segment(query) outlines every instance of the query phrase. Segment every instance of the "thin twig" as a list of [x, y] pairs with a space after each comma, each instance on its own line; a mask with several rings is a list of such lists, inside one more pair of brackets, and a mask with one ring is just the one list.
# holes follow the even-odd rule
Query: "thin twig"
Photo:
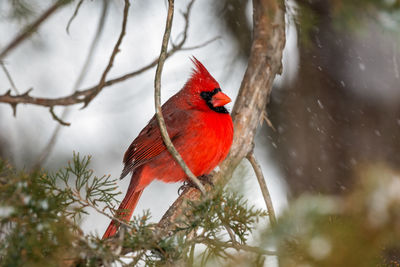
[[237, 243], [237, 241], [234, 233], [230, 226], [226, 223], [224, 221], [221, 215], [222, 214], [218, 214], [219, 219], [221, 220], [222, 224], [226, 230], [230, 238], [232, 243]]
[[[107, 213], [100, 209], [94, 204], [86, 198], [82, 197], [81, 193], [77, 189], [73, 188], [69, 185], [67, 181], [64, 180], [65, 189], [73, 194], [73, 195], [76, 199], [76, 200], [83, 208], [90, 207], [92, 208], [99, 213], [109, 218], [110, 219], [115, 221], [125, 226], [130, 229], [134, 228], [126, 222], [120, 219], [116, 216], [115, 217]], [[60, 193], [63, 191], [55, 186], [54, 190], [58, 191]]]
[[31, 35], [36, 29], [62, 6], [69, 2], [69, 1], [64, 0], [60, 0], [56, 2], [51, 6], [38, 18], [33, 22], [25, 27], [25, 29], [18, 35], [7, 45], [5, 47], [0, 53], [0, 60], [1, 60], [10, 52]]
[[[137, 264], [141, 259], [143, 255], [144, 253], [145, 255], [145, 251], [144, 250], [140, 251], [137, 255], [133, 256], [130, 257], [134, 259], [133, 260], [130, 265], [131, 266], [136, 266]], [[125, 258], [129, 257], [129, 256], [125, 254], [126, 255], [121, 256]]]
[[109, 214], [100, 209], [89, 201], [81, 196], [80, 192], [77, 191], [68, 186], [67, 185], [67, 189], [69, 189], [77, 199], [81, 205], [85, 206], [86, 207], [90, 207], [94, 209], [97, 212], [107, 217], [112, 220], [117, 222], [124, 226], [128, 227], [126, 228], [132, 229], [133, 227], [127, 223], [127, 222], [120, 219], [116, 216], [109, 215]]
[[54, 112], [54, 108], [53, 106], [49, 108], [49, 110], [54, 120], [55, 120], [61, 125], [66, 126], [70, 126], [71, 124], [71, 123], [66, 122], [61, 119], [63, 118], [58, 117]]
[[200, 243], [207, 245], [211, 244], [220, 247], [229, 248], [233, 248], [237, 250], [237, 251], [241, 250], [258, 254], [263, 255], [277, 255], [277, 252], [273, 251], [266, 250], [261, 248], [238, 243], [234, 243], [224, 242], [217, 239], [211, 239], [202, 237], [195, 240], [193, 240], [193, 242]]
[[206, 46], [211, 43], [221, 38], [220, 36], [217, 36], [213, 38], [198, 45], [187, 47], [182, 48], [179, 50], [184, 51], [191, 50], [200, 48]]
[[67, 24], [66, 29], [67, 34], [69, 34], [69, 29], [72, 22], [74, 20], [78, 13], [82, 4], [84, 1], [85, 0], [80, 0], [76, 6], [75, 10], [73, 14], [69, 20]]
[[0, 61], [0, 64], [7, 78], [8, 79], [12, 89], [13, 89], [16, 94], [19, 94], [19, 91], [16, 86], [11, 76], [11, 75], [5, 65], [3, 61]]
[[205, 188], [188, 167], [178, 152], [173, 145], [167, 131], [165, 122], [162, 114], [161, 103], [161, 76], [164, 63], [166, 59], [168, 43], [169, 41], [172, 25], [173, 16], [174, 8], [174, 0], [168, 0], [168, 10], [166, 26], [163, 38], [161, 50], [155, 76], [155, 101], [156, 117], [164, 143], [172, 156], [181, 167], [185, 173], [189, 178], [200, 190], [204, 195], [206, 192]]
[[[190, 12], [195, 1], [196, 0], [191, 0], [188, 5], [187, 8], [186, 12], [180, 12], [184, 18], [185, 20], [185, 26], [183, 32], [178, 35], [178, 37], [182, 35], [182, 41], [178, 43], [186, 42], [184, 41], [187, 39], [187, 35], [189, 26], [189, 20]], [[175, 46], [173, 42], [172, 45], [173, 48], [179, 46], [179, 44]]]
[[260, 119], [260, 126], [262, 126], [264, 121], [265, 121], [270, 128], [275, 132], [276, 132], [276, 128], [274, 127], [272, 123], [268, 117], [268, 114], [265, 108], [262, 112]]
[[247, 156], [247, 158], [251, 164], [255, 172], [264, 199], [266, 204], [271, 225], [276, 227], [277, 222], [271, 198], [265, 179], [261, 168], [257, 160], [254, 155], [253, 151], [251, 151]]
[[85, 99], [83, 108], [85, 108], [102, 89], [103, 88], [106, 81], [106, 77], [113, 65], [115, 58], [117, 54], [120, 50], [119, 48], [125, 35], [126, 31], [126, 27], [128, 19], [129, 6], [130, 6], [129, 0], [124, 0], [125, 4], [123, 14], [123, 18], [121, 30], [119, 37], [114, 47], [108, 63], [101, 77], [96, 90], [94, 91]]
[[223, 225], [225, 229], [226, 229], [229, 236], [230, 236], [231, 242], [235, 244], [238, 243], [235, 237], [235, 234], [234, 234], [232, 229], [228, 226], [230, 225], [224, 224]]

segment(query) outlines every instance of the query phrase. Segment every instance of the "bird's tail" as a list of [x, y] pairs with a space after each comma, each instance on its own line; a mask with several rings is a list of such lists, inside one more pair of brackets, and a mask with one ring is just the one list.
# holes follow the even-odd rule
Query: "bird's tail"
[[[132, 215], [140, 197], [143, 191], [144, 190], [136, 191], [135, 190], [135, 186], [130, 186], [126, 195], [119, 207], [116, 213], [116, 217], [123, 221], [124, 221], [128, 222], [130, 219]], [[120, 223], [114, 220], [112, 220], [104, 234], [102, 238], [103, 239], [105, 239], [111, 237], [115, 235], [119, 227]]]

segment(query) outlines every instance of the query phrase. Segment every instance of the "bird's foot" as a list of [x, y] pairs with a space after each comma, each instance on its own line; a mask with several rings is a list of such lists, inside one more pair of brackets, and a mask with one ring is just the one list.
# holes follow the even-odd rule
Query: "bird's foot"
[[[190, 188], [194, 188], [199, 189], [196, 184], [195, 184], [190, 180], [185, 180], [183, 184], [178, 190], [178, 195], [181, 195], [186, 189]], [[211, 180], [211, 176], [209, 175], [202, 175], [196, 178], [200, 179], [199, 180], [203, 185], [207, 185], [207, 184], [213, 187], [214, 185], [212, 181]]]
[[203, 185], [207, 185], [207, 184], [211, 186], [212, 187], [214, 187], [214, 184], [211, 178], [212, 178], [212, 176], [208, 174], [209, 175], [204, 174], [206, 175], [202, 175], [197, 178], [202, 182]]
[[182, 183], [184, 184], [178, 188], [178, 195], [180, 196], [185, 190], [190, 188], [192, 187], [197, 188], [197, 186], [190, 180], [186, 180]]

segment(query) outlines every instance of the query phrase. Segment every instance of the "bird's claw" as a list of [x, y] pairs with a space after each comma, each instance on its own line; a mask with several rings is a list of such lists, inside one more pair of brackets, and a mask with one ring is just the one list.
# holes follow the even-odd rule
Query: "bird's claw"
[[203, 186], [204, 185], [208, 184], [209, 185], [213, 187], [214, 187], [214, 184], [212, 180], [211, 179], [211, 175], [202, 175], [197, 178], [202, 182]]
[[[196, 184], [195, 184], [190, 180], [185, 180], [182, 186], [179, 187], [178, 191], [178, 195], [181, 195], [186, 189], [194, 187], [193, 188], [199, 189]], [[197, 177], [202, 184], [205, 185], [207, 184], [213, 187], [214, 185], [211, 179], [211, 176], [209, 175], [202, 175], [198, 177]]]
[[187, 180], [185, 181], [184, 181], [183, 185], [178, 188], [178, 194], [179, 196], [187, 189], [191, 187], [192, 187], [196, 186], [189, 181]]

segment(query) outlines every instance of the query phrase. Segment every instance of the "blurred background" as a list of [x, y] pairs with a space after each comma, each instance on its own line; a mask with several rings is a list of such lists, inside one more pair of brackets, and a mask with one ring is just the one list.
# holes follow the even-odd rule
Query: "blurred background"
[[[278, 216], [292, 200], [306, 193], [341, 195], [352, 191], [359, 182], [361, 168], [378, 165], [397, 176], [400, 159], [400, 26], [400, 2], [396, 0], [374, 1], [332, 0], [287, 0], [286, 28], [287, 38], [283, 61], [283, 74], [276, 79], [267, 111], [272, 127], [265, 123], [259, 128], [256, 140], [256, 155], [261, 162]], [[67, 33], [66, 28], [78, 1], [63, 8], [53, 16], [28, 40], [9, 55], [4, 62], [20, 93], [33, 87], [32, 95], [52, 98], [70, 94], [81, 72], [101, 18], [105, 20], [103, 29], [84, 78], [78, 88], [87, 88], [98, 83], [119, 34], [122, 19], [123, 1], [97, 1], [83, 2]], [[154, 113], [153, 94], [154, 68], [138, 76], [104, 89], [87, 108], [81, 110], [79, 105], [71, 106], [66, 120], [72, 125], [60, 128], [54, 147], [43, 165], [46, 169], [55, 170], [65, 165], [72, 156], [73, 151], [92, 156], [92, 167], [98, 175], [109, 174], [117, 178], [122, 168], [122, 158], [125, 150]], [[186, 47], [195, 46], [218, 36], [217, 40], [201, 48], [178, 52], [166, 61], [162, 81], [162, 96], [163, 102], [181, 88], [190, 74], [192, 66], [189, 57], [194, 54], [205, 65], [231, 98], [235, 99], [246, 67], [250, 49], [252, 30], [252, 3], [247, 0], [200, 0], [195, 2], [192, 10]], [[29, 169], [37, 163], [58, 124], [51, 116], [48, 110], [40, 106], [18, 105], [15, 118], [9, 105], [0, 103], [0, 156], [19, 168]], [[159, 54], [167, 7], [165, 1], [138, 1], [131, 2], [127, 32], [108, 78], [112, 78], [140, 68], [155, 59]], [[50, 5], [51, 1], [2, 1], [0, 3], [0, 48], [12, 40], [21, 27], [34, 18]], [[146, 189], [135, 213], [150, 209], [156, 221], [176, 198], [179, 185], [167, 185], [155, 182]], [[249, 201], [259, 207], [265, 206], [251, 168], [247, 162], [243, 162], [236, 171], [232, 186], [240, 187]], [[185, 21], [178, 10], [186, 11], [186, 1], [177, 1], [172, 36], [172, 41], [179, 42]], [[84, 230], [102, 233], [109, 219], [92, 213], [83, 222]], [[0, 93], [4, 94], [11, 86], [4, 71], [0, 71]], [[125, 179], [119, 183], [122, 193], [126, 190], [129, 180]], [[157, 208], [152, 203], [153, 199], [165, 199]], [[57, 107], [54, 112], [61, 115], [63, 108]]]

